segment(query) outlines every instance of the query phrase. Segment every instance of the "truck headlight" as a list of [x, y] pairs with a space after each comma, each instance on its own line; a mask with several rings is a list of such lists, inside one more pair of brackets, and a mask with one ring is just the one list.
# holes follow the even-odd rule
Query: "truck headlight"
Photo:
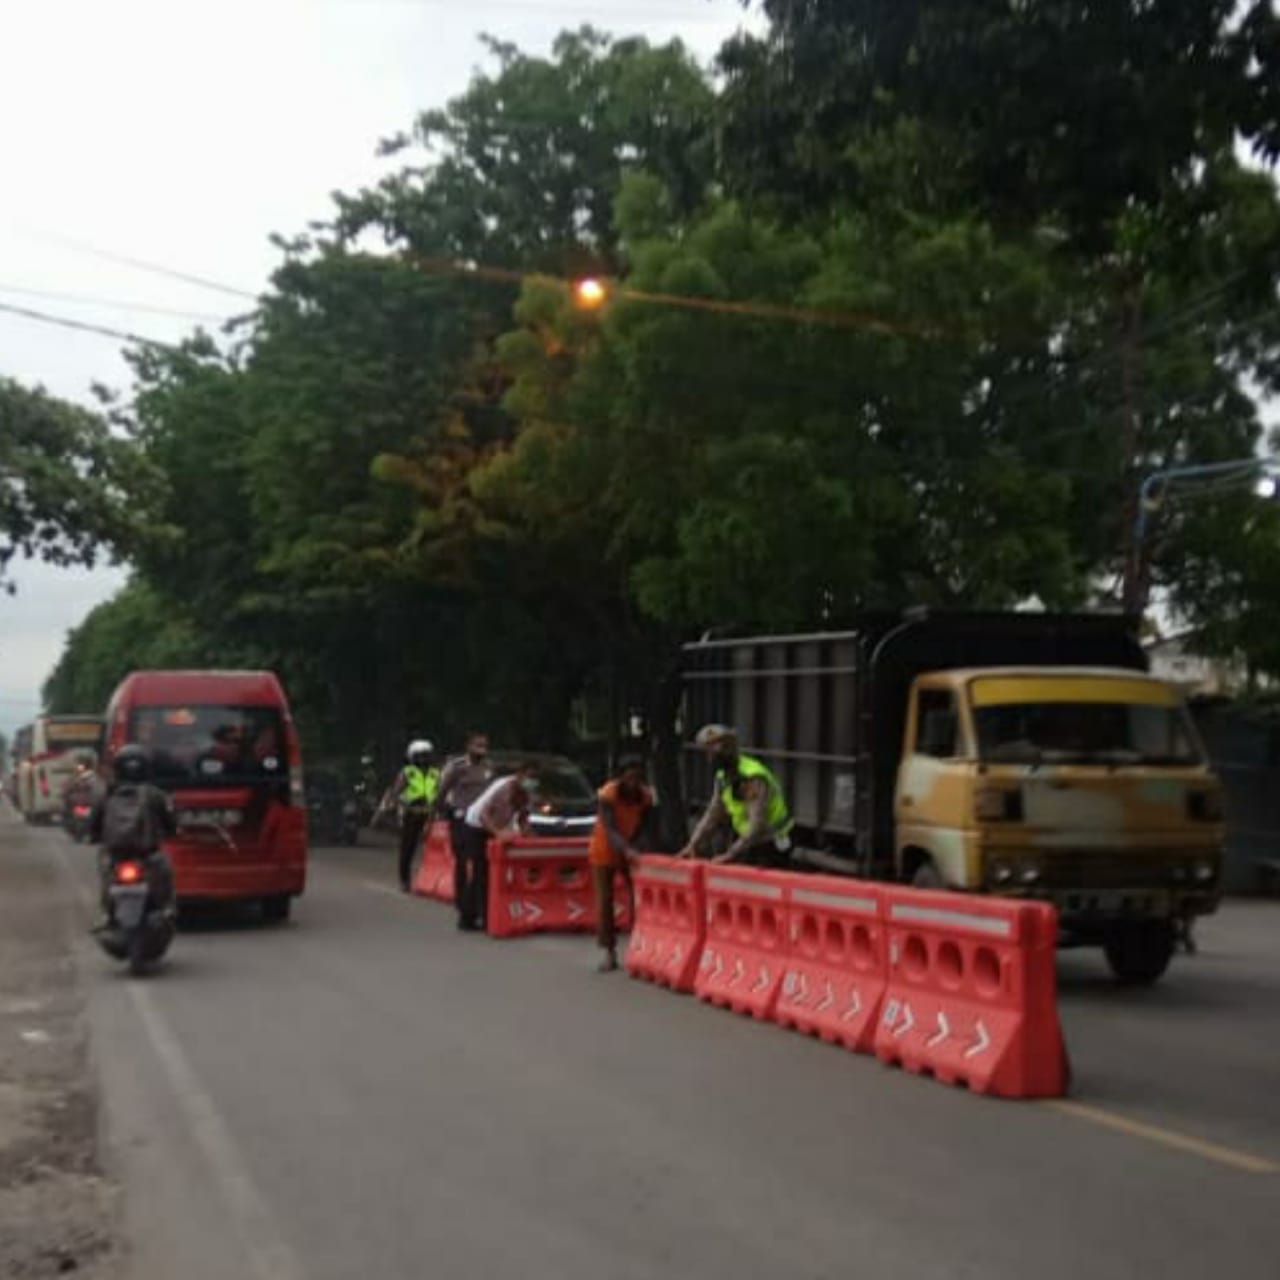
[[1041, 877], [1041, 869], [1037, 866], [1032, 864], [1024, 866], [1021, 870], [1019, 878], [1023, 883], [1028, 885], [1037, 883]]
[[1201, 883], [1207, 883], [1216, 878], [1217, 868], [1213, 863], [1205, 861], [1199, 861], [1194, 866], [1193, 873], [1196, 880]]
[[1006, 862], [996, 862], [992, 868], [992, 878], [996, 883], [1003, 884], [1009, 883], [1014, 878], [1014, 868]]

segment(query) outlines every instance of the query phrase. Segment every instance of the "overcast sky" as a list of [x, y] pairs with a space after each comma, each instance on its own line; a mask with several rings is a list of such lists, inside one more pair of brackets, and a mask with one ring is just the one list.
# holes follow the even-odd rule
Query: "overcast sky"
[[[678, 35], [705, 61], [744, 19], [736, 0], [229, 0], [8, 0], [0, 8], [0, 300], [162, 339], [179, 339], [199, 318], [210, 322], [244, 307], [228, 296], [92, 256], [74, 245], [146, 260], [253, 291], [263, 288], [277, 258], [267, 239], [272, 231], [293, 232], [329, 212], [329, 192], [357, 188], [379, 177], [376, 141], [407, 126], [417, 112], [460, 93], [483, 56], [475, 35], [484, 30], [543, 52], [559, 30], [588, 22], [615, 35], [640, 32], [658, 40]], [[72, 572], [28, 564], [14, 574], [20, 592], [0, 599], [0, 730], [9, 731], [37, 709], [39, 687], [56, 661], [66, 631], [124, 580], [120, 570]], [[0, 313], [0, 373], [84, 401], [93, 382], [127, 387], [127, 372], [114, 342]], [[85, 297], [131, 306], [90, 305]]]

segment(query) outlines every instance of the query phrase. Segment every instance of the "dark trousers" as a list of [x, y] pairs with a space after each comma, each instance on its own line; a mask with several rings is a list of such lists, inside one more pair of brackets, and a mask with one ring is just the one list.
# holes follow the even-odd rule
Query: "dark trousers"
[[402, 887], [407, 890], [411, 887], [411, 878], [413, 861], [421, 844], [423, 832], [427, 817], [426, 810], [408, 809], [402, 815], [400, 831], [399, 860], [399, 878]]
[[487, 853], [489, 834], [486, 830], [463, 823], [461, 827], [461, 855], [457, 856], [457, 844], [455, 844], [455, 902], [457, 907], [459, 924], [465, 928], [485, 929], [486, 923], [488, 884], [488, 868]]
[[597, 940], [600, 947], [610, 954], [616, 953], [617, 943], [617, 924], [615, 916], [614, 891], [615, 877], [621, 876], [625, 884], [630, 904], [631, 915], [634, 920], [635, 898], [630, 865], [625, 858], [613, 865], [591, 865], [591, 871], [597, 914]]

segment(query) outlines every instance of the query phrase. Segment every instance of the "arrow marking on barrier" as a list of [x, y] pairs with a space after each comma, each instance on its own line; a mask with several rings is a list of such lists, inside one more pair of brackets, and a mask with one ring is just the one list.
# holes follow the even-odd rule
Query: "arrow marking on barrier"
[[849, 1020], [859, 1015], [862, 1008], [860, 997], [858, 990], [856, 988], [851, 990], [850, 997], [850, 1004], [848, 1009], [842, 1016], [842, 1020]]
[[757, 994], [768, 989], [770, 981], [770, 977], [768, 969], [762, 965], [756, 982], [751, 989], [751, 994]]
[[899, 1002], [895, 999], [887, 1001], [883, 1016], [883, 1025], [886, 1027], [892, 1027], [896, 1021], [901, 1007]]
[[978, 1038], [972, 1046], [966, 1050], [964, 1055], [966, 1059], [974, 1057], [986, 1050], [991, 1045], [991, 1038], [983, 1022], [979, 1020], [976, 1027]]
[[932, 1048], [946, 1040], [950, 1034], [950, 1026], [944, 1012], [938, 1011], [937, 1020], [938, 1031], [926, 1042], [926, 1047]]
[[822, 998], [815, 1007], [815, 1012], [822, 1012], [834, 1005], [835, 1001], [835, 993], [829, 980], [824, 983], [824, 993]]
[[795, 993], [797, 982], [797, 974], [793, 971], [788, 971], [784, 973], [784, 978], [782, 992], [784, 997], [789, 999]]
[[733, 972], [726, 984], [727, 987], [732, 987], [745, 976], [745, 966], [741, 957], [736, 959]]
[[534, 902], [524, 902], [522, 904], [524, 913], [535, 923], [543, 917], [543, 910]]
[[899, 1038], [914, 1028], [915, 1024], [914, 1016], [909, 1003], [903, 1001], [902, 1008], [903, 1019], [893, 1032], [894, 1038]]
[[569, 921], [575, 921], [581, 918], [585, 913], [585, 908], [575, 900], [569, 898], [567, 902]]

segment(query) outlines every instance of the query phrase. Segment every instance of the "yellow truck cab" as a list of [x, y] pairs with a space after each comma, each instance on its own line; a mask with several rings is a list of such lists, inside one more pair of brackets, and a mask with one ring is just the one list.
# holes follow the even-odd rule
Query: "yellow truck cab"
[[1162, 972], [1172, 953], [1171, 923], [1215, 910], [1218, 901], [1224, 833], [1221, 792], [1177, 689], [1148, 676], [1122, 669], [1047, 667], [972, 669], [926, 673], [914, 682], [895, 797], [895, 861], [900, 878], [920, 884], [1053, 900], [1064, 929], [1074, 940], [1102, 942], [1118, 977], [1148, 981]]
[[[1224, 828], [1221, 791], [1178, 690], [1150, 676], [1131, 621], [1115, 615], [930, 614], [867, 617], [855, 631], [704, 641], [686, 647], [684, 723], [733, 723], [745, 751], [767, 762], [781, 780], [796, 819], [796, 841], [854, 874], [959, 890], [1045, 899], [1058, 906], [1063, 944], [1100, 945], [1120, 981], [1153, 982], [1169, 965], [1180, 923], [1215, 910], [1220, 896]], [[710, 790], [704, 763], [690, 751], [686, 771], [692, 797]]]

